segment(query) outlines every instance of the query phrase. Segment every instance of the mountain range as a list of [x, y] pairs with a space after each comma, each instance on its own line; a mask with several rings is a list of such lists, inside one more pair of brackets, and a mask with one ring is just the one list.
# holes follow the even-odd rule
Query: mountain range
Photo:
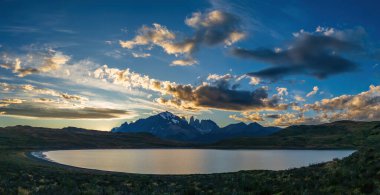
[[150, 133], [158, 137], [165, 139], [181, 141], [204, 142], [213, 142], [225, 139], [241, 137], [250, 137], [267, 136], [281, 130], [281, 128], [275, 127], [264, 127], [257, 123], [252, 123], [248, 124], [242, 123], [231, 124], [221, 128], [213, 120], [202, 120], [196, 119], [192, 116], [188, 122], [183, 116], [182, 118], [169, 112], [163, 112], [144, 119], [140, 119], [131, 123], [126, 122], [119, 127], [113, 128], [110, 132], [118, 133], [122, 133], [126, 132], [130, 133], [134, 132], [143, 132]]

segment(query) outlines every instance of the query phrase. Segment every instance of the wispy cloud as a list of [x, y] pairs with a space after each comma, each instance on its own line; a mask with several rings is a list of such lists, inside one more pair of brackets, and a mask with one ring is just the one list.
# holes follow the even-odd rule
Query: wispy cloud
[[132, 52], [132, 56], [136, 58], [146, 58], [151, 56], [151, 54], [147, 53], [140, 53]]
[[41, 30], [37, 28], [28, 26], [2, 26], [4, 27], [0, 27], [0, 32], [4, 32], [17, 33], [37, 33], [41, 32]]
[[124, 110], [117, 109], [101, 108], [81, 107], [77, 108], [59, 108], [58, 105], [53, 104], [50, 102], [44, 101], [46, 102], [32, 102], [16, 104], [8, 105], [10, 106], [0, 108], [0, 110], [4, 115], [19, 116], [37, 118], [49, 118], [72, 119], [99, 119], [122, 118], [128, 118], [128, 111]]
[[[5, 54], [1, 57], [2, 64], [0, 67], [6, 69], [12, 69], [15, 74], [20, 77], [24, 77], [28, 75], [33, 74], [44, 73], [57, 70], [61, 68], [61, 66], [65, 64], [70, 60], [70, 56], [64, 55], [63, 53], [53, 50], [49, 50], [46, 54], [42, 55], [28, 55], [21, 57], [23, 58], [17, 57], [11, 57]], [[24, 64], [30, 65], [24, 68], [23, 66]]]
[[67, 34], [76, 34], [79, 33], [75, 31], [70, 29], [60, 28], [55, 28], [54, 31]]
[[315, 95], [318, 91], [319, 90], [318, 86], [314, 86], [311, 92], [310, 92], [305, 96], [308, 97]]

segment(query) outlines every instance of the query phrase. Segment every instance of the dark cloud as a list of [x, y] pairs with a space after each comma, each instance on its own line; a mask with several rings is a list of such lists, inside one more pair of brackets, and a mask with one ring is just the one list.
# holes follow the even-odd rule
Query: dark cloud
[[359, 44], [351, 40], [343, 39], [334, 36], [316, 35], [304, 33], [297, 37], [289, 49], [282, 51], [274, 51], [270, 49], [261, 48], [254, 50], [249, 50], [237, 48], [232, 50], [232, 54], [244, 58], [250, 58], [269, 63], [273, 66], [256, 72], [247, 73], [248, 75], [275, 80], [290, 75], [301, 74], [310, 75], [321, 79], [338, 74], [353, 71], [357, 69], [357, 64], [356, 64], [342, 55], [348, 52], [359, 51], [363, 49]]
[[219, 108], [231, 110], [243, 110], [251, 108], [255, 108], [274, 107], [278, 103], [275, 99], [265, 102], [263, 100], [268, 98], [268, 94], [264, 89], [260, 88], [253, 91], [242, 91], [224, 88], [223, 87], [207, 86], [202, 86], [195, 91], [196, 105], [210, 107], [215, 108]]
[[266, 117], [264, 118], [268, 118], [275, 119], [280, 118], [280, 115], [278, 114], [269, 114], [264, 116]]
[[182, 42], [174, 43], [173, 46], [182, 48], [191, 45], [191, 49], [189, 49], [186, 55], [191, 56], [191, 54], [201, 47], [199, 46], [203, 44], [210, 46], [221, 44], [230, 45], [240, 40], [246, 36], [243, 32], [241, 23], [240, 19], [236, 16], [230, 13], [224, 12], [219, 10], [215, 10], [207, 13], [193, 13], [192, 17], [186, 19], [185, 23], [196, 31], [192, 37], [187, 38]]
[[191, 18], [186, 19], [186, 24], [196, 29], [195, 36], [193, 40], [198, 43], [203, 43], [209, 45], [214, 45], [218, 44], [223, 43], [229, 44], [228, 41], [234, 42], [243, 37], [236, 37], [239, 36], [244, 36], [241, 29], [241, 22], [239, 18], [233, 14], [217, 10], [204, 14], [198, 13], [194, 13]]
[[287, 105], [279, 103], [279, 100], [276, 96], [272, 97], [268, 97], [268, 93], [265, 89], [261, 88], [251, 91], [241, 90], [237, 90], [235, 86], [231, 86], [225, 82], [221, 82], [217, 85], [202, 85], [195, 88], [191, 86], [187, 85], [178, 85], [174, 87], [169, 90], [173, 98], [169, 100], [161, 99], [159, 103], [167, 103], [174, 104], [181, 107], [197, 109], [202, 108], [211, 108], [223, 110], [232, 110], [236, 111], [247, 110], [280, 110], [287, 109]]
[[40, 73], [40, 71], [38, 69], [34, 68], [21, 68], [16, 70], [15, 69], [14, 73], [17, 73], [19, 77], [23, 77], [27, 75]]

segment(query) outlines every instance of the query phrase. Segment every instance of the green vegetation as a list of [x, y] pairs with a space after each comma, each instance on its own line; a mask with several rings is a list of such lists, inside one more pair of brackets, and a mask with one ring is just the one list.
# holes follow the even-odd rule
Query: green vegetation
[[380, 122], [364, 122], [342, 121], [339, 121], [320, 125], [306, 125], [292, 126], [284, 129], [270, 136], [264, 137], [239, 138], [226, 140], [210, 145], [214, 148], [295, 148], [318, 149], [355, 149], [367, 146], [372, 146], [379, 144], [380, 136]]
[[[97, 139], [104, 143], [91, 143], [96, 140], [88, 141], [82, 140], [88, 136], [78, 137], [76, 129], [73, 135], [73, 130], [65, 136], [74, 136], [69, 139], [51, 134], [53, 130], [43, 129], [49, 131], [43, 137], [38, 128], [18, 127], [0, 129], [0, 172], [0, 194], [140, 194], [270, 194], [380, 194], [380, 122], [365, 123], [347, 122], [339, 122], [330, 124], [314, 126], [301, 126], [291, 127], [270, 137], [250, 139], [236, 139], [218, 143], [207, 147], [230, 147], [240, 140], [235, 147], [244, 148], [264, 147], [269, 148], [277, 148], [281, 147], [296, 148], [306, 147], [311, 148], [357, 148], [358, 152], [342, 160], [335, 160], [331, 162], [314, 165], [304, 168], [293, 169], [284, 171], [243, 171], [234, 173], [199, 175], [167, 176], [114, 173], [90, 170], [61, 166], [51, 163], [29, 158], [24, 154], [30, 150], [56, 148], [79, 148], [146, 147], [161, 147], [186, 146], [185, 144], [163, 141], [145, 134], [125, 134], [120, 142], [107, 140], [116, 138], [99, 135]], [[150, 140], [142, 145], [140, 139], [145, 141]]]

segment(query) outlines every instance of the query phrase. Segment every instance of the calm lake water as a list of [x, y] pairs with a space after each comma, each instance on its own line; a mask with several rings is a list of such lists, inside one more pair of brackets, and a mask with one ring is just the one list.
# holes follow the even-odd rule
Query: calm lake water
[[201, 149], [105, 149], [103, 150], [67, 150], [43, 152], [44, 158], [58, 163], [77, 167], [110, 171], [147, 174], [182, 174], [213, 173], [234, 172], [242, 170], [281, 170], [305, 166], [312, 164], [329, 161], [335, 158], [342, 158], [348, 156], [354, 152], [353, 150], [223, 150]]

